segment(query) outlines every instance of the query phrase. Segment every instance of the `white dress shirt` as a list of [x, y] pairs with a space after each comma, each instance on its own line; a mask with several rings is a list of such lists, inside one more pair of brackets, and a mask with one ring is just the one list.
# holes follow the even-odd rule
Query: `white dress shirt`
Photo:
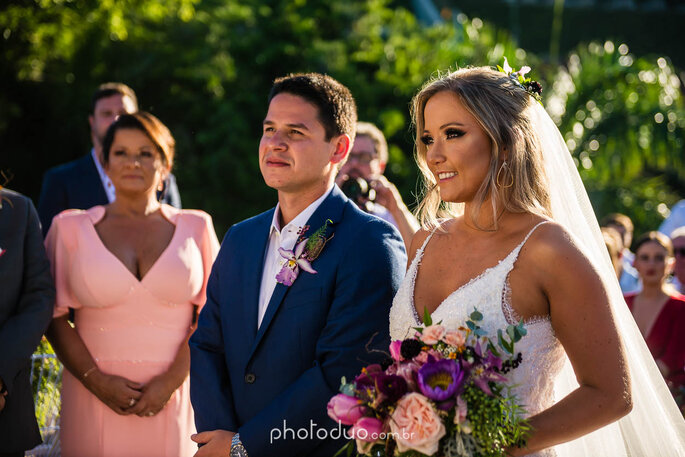
[[115, 189], [111, 180], [108, 176], [104, 170], [96, 153], [94, 147], [91, 150], [91, 155], [93, 159], [100, 178], [110, 204], [115, 200], [116, 195], [115, 193]]
[[[312, 215], [330, 193], [333, 187], [330, 187], [322, 196], [312, 203], [300, 213], [289, 223], [281, 229], [279, 221], [280, 209], [280, 205], [276, 206], [273, 217], [269, 236], [269, 240], [265, 254], [259, 298], [258, 321], [258, 329], [261, 324], [270, 300], [277, 283], [276, 277], [286, 260], [282, 257], [278, 251], [280, 247], [287, 250], [293, 250], [298, 239], [300, 230], [304, 227], [307, 222]], [[310, 235], [320, 227], [310, 227], [309, 231]], [[301, 270], [299, 274], [309, 274]]]

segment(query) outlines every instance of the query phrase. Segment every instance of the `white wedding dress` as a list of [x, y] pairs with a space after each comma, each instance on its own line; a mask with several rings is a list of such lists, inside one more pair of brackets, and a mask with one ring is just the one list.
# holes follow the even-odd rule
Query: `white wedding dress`
[[[537, 457], [685, 457], [685, 423], [625, 303], [591, 204], [564, 140], [556, 126], [540, 104], [534, 103], [527, 115], [538, 134], [543, 153], [544, 167], [550, 193], [552, 219], [567, 229], [593, 266], [607, 291], [612, 314], [624, 347], [630, 375], [633, 406], [632, 411], [621, 419], [573, 441], [533, 454]], [[522, 364], [510, 374], [520, 401], [525, 404], [529, 414], [534, 414], [547, 408], [567, 395], [578, 387], [574, 371], [560, 343], [555, 337], [549, 317], [541, 317], [527, 322], [528, 333], [515, 347], [523, 356]], [[508, 274], [513, 269], [520, 250], [529, 235], [504, 259], [449, 295], [432, 314], [432, 319], [450, 328], [461, 326], [475, 306], [485, 315], [481, 326], [491, 333], [519, 320], [511, 307]], [[393, 340], [406, 338], [420, 322], [414, 306], [414, 284], [424, 250], [431, 238], [431, 234], [418, 251], [394, 300], [390, 313], [390, 334]]]
[[[484, 315], [480, 326], [494, 339], [498, 329], [505, 329], [508, 324], [517, 324], [519, 319], [511, 305], [508, 277], [515, 265], [519, 252], [534, 230], [546, 222], [542, 222], [534, 227], [516, 248], [496, 265], [489, 268], [450, 294], [438, 307], [431, 316], [434, 323], [439, 323], [452, 331], [464, 325], [474, 307]], [[520, 366], [509, 374], [510, 382], [515, 386], [513, 391], [530, 416], [550, 407], [554, 402], [554, 379], [564, 366], [565, 358], [564, 350], [554, 334], [549, 317], [536, 317], [524, 323], [528, 332], [516, 345], [515, 350], [522, 353], [523, 360]], [[390, 312], [390, 335], [392, 340], [402, 340], [412, 335], [414, 327], [422, 325], [414, 304], [414, 285], [424, 251], [436, 230], [432, 231], [416, 254], [394, 299]], [[552, 448], [532, 455], [536, 457], [552, 457], [557, 455]]]

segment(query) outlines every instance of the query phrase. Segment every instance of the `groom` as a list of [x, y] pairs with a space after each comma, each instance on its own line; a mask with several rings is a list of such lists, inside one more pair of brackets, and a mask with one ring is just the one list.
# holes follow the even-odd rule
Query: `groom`
[[353, 378], [365, 364], [378, 360], [378, 354], [370, 349], [388, 350], [388, 310], [404, 272], [406, 257], [400, 233], [381, 219], [365, 214], [334, 185], [335, 177], [353, 142], [357, 117], [355, 102], [348, 89], [329, 76], [318, 74], [299, 74], [277, 79], [271, 90], [259, 150], [260, 169], [267, 185], [279, 191], [277, 207], [234, 226], [226, 234], [208, 283], [207, 302], [200, 315], [197, 329], [191, 338], [191, 396], [198, 433], [192, 438], [203, 445], [195, 456], [321, 456], [331, 457], [342, 444], [335, 434], [337, 425], [326, 416], [326, 403], [336, 392], [342, 376]]

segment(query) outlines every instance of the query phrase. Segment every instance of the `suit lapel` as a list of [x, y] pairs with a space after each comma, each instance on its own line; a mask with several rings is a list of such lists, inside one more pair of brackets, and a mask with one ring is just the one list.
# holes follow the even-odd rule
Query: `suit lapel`
[[[334, 232], [334, 227], [341, 218], [345, 203], [347, 199], [336, 184], [330, 194], [321, 204], [308, 220], [307, 225], [310, 227], [306, 235], [310, 235], [322, 226], [329, 220], [329, 227], [327, 231], [327, 236], [330, 237]], [[275, 288], [270, 300], [261, 324], [258, 329], [257, 334], [250, 357], [251, 358], [268, 329], [273, 319], [291, 287], [278, 283]], [[263, 258], [263, 255], [260, 259], [260, 267]], [[260, 274], [260, 285], [261, 283], [261, 272]], [[325, 248], [322, 255], [325, 255]], [[297, 283], [297, 278], [293, 284]], [[313, 265], [316, 270], [315, 262]]]
[[244, 322], [244, 324], [249, 330], [247, 334], [251, 340], [246, 343], [251, 347], [257, 332], [257, 327], [260, 287], [262, 278], [265, 250], [268, 244], [269, 235], [274, 208], [263, 215], [263, 217], [254, 231], [254, 241], [247, 246], [248, 250], [244, 266], [244, 302], [242, 307], [243, 319], [238, 321]]

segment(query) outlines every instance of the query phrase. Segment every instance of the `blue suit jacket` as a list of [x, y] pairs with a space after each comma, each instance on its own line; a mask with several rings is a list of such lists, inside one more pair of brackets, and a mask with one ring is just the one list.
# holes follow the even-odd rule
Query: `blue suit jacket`
[[[78, 159], [50, 169], [44, 175], [38, 206], [38, 211], [44, 236], [46, 235], [54, 216], [67, 209], [88, 209], [97, 205], [104, 205], [109, 203], [106, 193], [91, 154], [90, 153]], [[181, 209], [181, 200], [174, 175], [170, 174], [165, 183], [165, 190], [158, 196], [162, 202]]]
[[[260, 327], [257, 329], [259, 295], [264, 257], [274, 209], [233, 226], [226, 235], [209, 279], [206, 305], [200, 315], [197, 329], [190, 340], [191, 360], [191, 397], [198, 431], [221, 429], [237, 432], [251, 457], [272, 456], [332, 456], [344, 442], [324, 437], [324, 432], [339, 428], [327, 415], [326, 404], [339, 388], [341, 377], [353, 378], [366, 363], [379, 361], [379, 353], [369, 353], [371, 347], [388, 351], [389, 308], [405, 271], [406, 256], [402, 240], [395, 228], [384, 221], [360, 211], [336, 186], [308, 221], [310, 235], [330, 219], [328, 236], [333, 235], [321, 254], [312, 264], [317, 274], [302, 271], [291, 287], [277, 284]], [[315, 439], [292, 439], [302, 427]]]

